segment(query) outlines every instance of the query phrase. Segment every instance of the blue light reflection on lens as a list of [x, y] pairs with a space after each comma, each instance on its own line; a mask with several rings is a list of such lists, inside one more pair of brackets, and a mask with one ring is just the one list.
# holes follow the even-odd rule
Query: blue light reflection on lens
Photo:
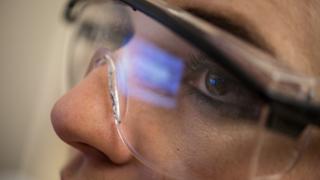
[[[175, 95], [176, 96], [179, 90], [184, 66], [183, 62], [178, 58], [148, 42], [140, 40], [136, 40], [133, 49], [126, 51], [123, 55], [117, 69], [122, 71], [118, 75], [118, 79], [120, 88], [123, 93], [128, 96], [132, 96], [153, 104], [169, 108], [175, 107], [176, 101]], [[127, 87], [129, 77], [133, 77], [139, 81], [138, 85]]]

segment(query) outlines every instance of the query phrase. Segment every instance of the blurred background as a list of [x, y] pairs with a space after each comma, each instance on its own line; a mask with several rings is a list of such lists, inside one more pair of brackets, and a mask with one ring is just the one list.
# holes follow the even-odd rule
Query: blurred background
[[0, 20], [1, 24], [0, 37], [0, 80], [1, 84], [0, 95], [0, 180], [45, 180], [54, 180], [59, 179], [59, 171], [64, 163], [67, 155], [67, 148], [56, 136], [51, 126], [50, 117], [50, 110], [56, 99], [64, 92], [64, 68], [68, 29], [67, 25], [62, 20], [62, 13], [66, 0], [0, 0]]

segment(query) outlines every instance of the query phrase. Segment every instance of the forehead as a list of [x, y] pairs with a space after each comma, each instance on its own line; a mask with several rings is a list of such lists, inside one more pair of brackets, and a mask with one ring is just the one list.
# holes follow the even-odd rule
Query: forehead
[[228, 17], [234, 21], [240, 21], [242, 17], [247, 20], [244, 23], [250, 23], [266, 40], [269, 45], [274, 49], [276, 58], [283, 61], [297, 71], [304, 73], [311, 74], [311, 72], [319, 73], [316, 67], [320, 67], [319, 57], [320, 59], [320, 54], [318, 50], [320, 47], [320, 23], [319, 19], [320, 15], [320, 1], [314, 0], [300, 1], [302, 0], [265, 0], [261, 1], [239, 0], [166, 0], [167, 2], [186, 9], [192, 8], [210, 13], [217, 13]]
[[[252, 21], [257, 24], [268, 23], [275, 24], [286, 21], [285, 25], [292, 24], [300, 23], [307, 20], [312, 20], [313, 16], [319, 15], [318, 11], [320, 10], [320, 1], [316, 0], [280, 0], [265, 0], [261, 1], [251, 0], [166, 0], [166, 1], [183, 8], [198, 8], [204, 11], [220, 11], [221, 13], [235, 15], [240, 14], [244, 16]], [[272, 18], [277, 17], [277, 20]]]

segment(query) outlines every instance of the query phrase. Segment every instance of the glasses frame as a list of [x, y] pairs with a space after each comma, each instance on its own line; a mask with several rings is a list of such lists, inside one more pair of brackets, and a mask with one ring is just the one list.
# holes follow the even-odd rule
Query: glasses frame
[[[236, 77], [238, 77], [248, 89], [255, 93], [267, 103], [269, 107], [269, 113], [266, 120], [266, 127], [277, 132], [284, 133], [293, 137], [298, 137], [303, 131], [307, 125], [314, 125], [320, 127], [320, 104], [313, 104], [308, 101], [300, 101], [288, 96], [284, 96], [275, 89], [271, 89], [260, 83], [247, 72], [246, 72], [235, 63], [231, 56], [230, 56], [219, 47], [212, 36], [208, 31], [214, 26], [184, 11], [169, 5], [161, 1], [153, 0], [116, 0], [131, 7], [135, 10], [140, 11], [163, 25], [181, 37], [185, 40], [201, 50], [208, 56], [214, 58], [217, 62], [220, 65]], [[69, 0], [64, 13], [64, 18], [68, 23], [72, 23], [76, 21], [78, 15], [86, 5], [88, 2], [102, 2], [106, 0]], [[237, 38], [231, 36], [227, 40], [243, 43], [250, 47], [249, 44]], [[256, 51], [260, 51], [259, 53], [265, 54], [266, 53], [256, 48]]]

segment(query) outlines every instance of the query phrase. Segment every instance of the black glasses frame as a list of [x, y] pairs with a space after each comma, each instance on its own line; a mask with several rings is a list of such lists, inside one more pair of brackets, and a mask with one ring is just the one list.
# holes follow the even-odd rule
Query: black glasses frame
[[[320, 127], [320, 105], [316, 105], [306, 101], [301, 101], [283, 96], [279, 93], [272, 91], [261, 84], [240, 68], [232, 61], [231, 57], [224, 52], [210, 39], [210, 35], [190, 19], [184, 17], [185, 12], [158, 1], [144, 0], [118, 0], [118, 1], [126, 4], [134, 9], [142, 12], [160, 23], [193, 45], [201, 50], [209, 56], [214, 58], [219, 64], [242, 81], [247, 88], [256, 93], [269, 104], [269, 113], [267, 119], [267, 127], [272, 130], [286, 134], [293, 137], [298, 137], [305, 128], [306, 126], [311, 124]], [[77, 15], [86, 4], [90, 2], [89, 0], [69, 0], [65, 10], [64, 17], [67, 22], [71, 23], [77, 20]], [[92, 0], [92, 2], [99, 1], [104, 1], [102, 0]]]

